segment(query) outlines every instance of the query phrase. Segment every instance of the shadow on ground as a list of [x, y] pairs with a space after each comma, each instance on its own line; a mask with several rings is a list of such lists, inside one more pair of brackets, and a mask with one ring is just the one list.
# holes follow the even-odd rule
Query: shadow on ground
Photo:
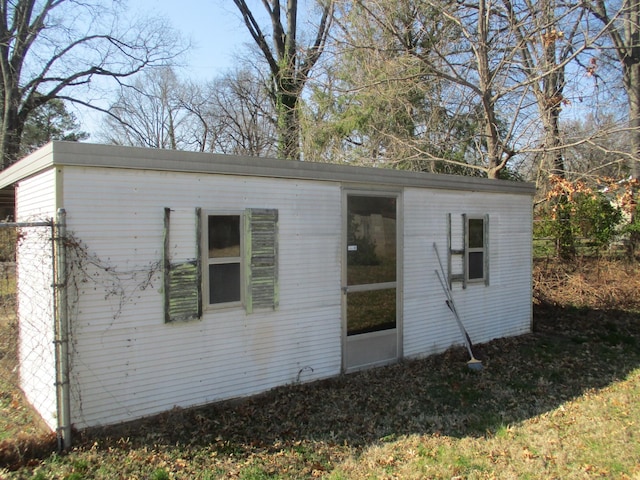
[[440, 355], [308, 384], [278, 388], [260, 396], [234, 402], [226, 402], [191, 410], [175, 410], [153, 418], [107, 429], [85, 432], [80, 440], [88, 446], [98, 439], [102, 448], [118, 448], [118, 439], [127, 438], [127, 448], [146, 445], [176, 445], [207, 446], [222, 454], [243, 455], [255, 450], [270, 451], [307, 441], [360, 448], [383, 439], [409, 434], [437, 434], [455, 436], [481, 436], [494, 432], [502, 426], [515, 423], [554, 409], [589, 390], [599, 389], [626, 377], [630, 371], [640, 366], [640, 315], [627, 312], [561, 308], [548, 305], [536, 305], [534, 333], [515, 338], [501, 339], [476, 347], [485, 367], [482, 372], [472, 372], [466, 368], [466, 349], [452, 349]]
[[[476, 347], [478, 357], [482, 359], [485, 367], [481, 372], [472, 372], [466, 367], [467, 355], [465, 348], [454, 348], [440, 355], [308, 384], [294, 385], [278, 388], [259, 396], [192, 409], [176, 409], [158, 416], [114, 427], [87, 431], [75, 436], [78, 450], [94, 448], [98, 440], [101, 449], [108, 449], [186, 445], [193, 449], [206, 448], [219, 454], [248, 455], [256, 451], [267, 453], [308, 442], [323, 442], [328, 445], [347, 445], [352, 448], [360, 449], [378, 441], [407, 434], [431, 434], [461, 437], [491, 434], [502, 427], [542, 414], [588, 391], [601, 388], [626, 377], [630, 371], [640, 366], [640, 315], [622, 311], [567, 308], [538, 303], [534, 309], [534, 332], [524, 336], [496, 340]], [[35, 457], [43, 458], [54, 444], [50, 436], [41, 441], [25, 439], [16, 444], [6, 443], [0, 450], [0, 464], [17, 468]]]

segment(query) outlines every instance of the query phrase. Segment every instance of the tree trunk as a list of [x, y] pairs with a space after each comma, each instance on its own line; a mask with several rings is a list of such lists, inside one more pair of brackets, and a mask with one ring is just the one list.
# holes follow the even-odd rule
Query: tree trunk
[[[561, 142], [559, 124], [560, 107], [558, 97], [551, 97], [554, 98], [552, 105], [548, 105], [542, 116], [545, 134], [545, 147], [546, 149], [543, 160], [543, 164], [547, 166], [552, 174], [563, 178], [567, 177], [564, 164], [564, 160], [561, 149]], [[564, 260], [570, 260], [576, 256], [576, 248], [571, 219], [572, 219], [571, 212], [568, 204], [569, 200], [566, 195], [562, 195], [556, 200], [558, 204], [557, 207], [558, 214], [557, 219], [558, 224], [557, 237], [557, 253], [560, 258]]]
[[15, 105], [16, 101], [12, 95], [7, 95], [4, 100], [3, 118], [0, 124], [0, 151], [2, 155], [2, 171], [18, 160], [20, 150], [22, 133], [24, 129], [24, 124], [21, 120], [17, 109]]
[[[562, 178], [566, 178], [566, 172], [562, 149], [561, 151], [562, 141], [560, 133], [560, 115], [564, 98], [564, 67], [559, 65], [556, 56], [556, 30], [552, 27], [555, 23], [554, 12], [555, 1], [547, 0], [542, 5], [547, 30], [543, 37], [543, 83], [541, 95], [539, 94], [537, 100], [543, 123], [545, 152], [542, 161], [551, 174]], [[573, 259], [576, 254], [576, 246], [572, 226], [572, 217], [568, 198], [565, 194], [557, 199], [558, 223], [557, 253], [560, 258], [567, 261]]]
[[487, 176], [491, 179], [498, 179], [500, 172], [504, 167], [501, 163], [501, 145], [497, 123], [497, 118], [495, 110], [495, 103], [492, 97], [491, 84], [492, 74], [489, 62], [488, 43], [489, 16], [487, 12], [486, 0], [480, 0], [478, 6], [478, 23], [477, 32], [479, 43], [476, 48], [476, 52], [478, 68], [478, 78], [482, 101], [482, 107], [484, 112], [485, 132], [485, 137], [487, 152]]
[[278, 144], [279, 157], [285, 159], [296, 160], [300, 160], [299, 131], [300, 131], [298, 105], [299, 99], [299, 94], [289, 92], [287, 88], [280, 91], [277, 96], [278, 135], [279, 139]]
[[298, 107], [302, 90], [308, 79], [309, 73], [321, 54], [326, 41], [333, 14], [333, 1], [330, 0], [321, 5], [321, 16], [313, 43], [307, 47], [300, 49], [296, 42], [297, 29], [298, 0], [287, 0], [285, 9], [286, 23], [281, 20], [281, 0], [261, 0], [269, 15], [272, 29], [271, 40], [273, 46], [270, 46], [266, 36], [253, 15], [245, 0], [233, 0], [243, 17], [246, 26], [268, 64], [272, 76], [271, 97], [274, 103], [277, 117], [278, 153], [283, 158], [299, 160], [301, 155], [299, 142], [300, 128]]
[[[629, 9], [625, 24], [625, 41], [628, 51], [623, 63], [625, 88], [628, 96], [629, 108], [629, 118], [631, 137], [630, 141], [631, 155], [629, 169], [633, 179], [638, 179], [640, 156], [640, 27], [638, 23], [640, 19], [640, 0], [630, 0]], [[628, 253], [632, 259], [640, 244], [640, 232], [631, 231], [629, 240]], [[637, 222], [637, 207], [632, 213], [631, 223]], [[637, 198], [637, 191], [633, 191], [633, 198]]]

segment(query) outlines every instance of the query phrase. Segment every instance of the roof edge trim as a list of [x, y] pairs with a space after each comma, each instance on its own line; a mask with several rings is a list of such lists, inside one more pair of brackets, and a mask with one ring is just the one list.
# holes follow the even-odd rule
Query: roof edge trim
[[57, 141], [48, 144], [19, 161], [0, 173], [0, 189], [53, 166], [68, 166], [134, 169], [209, 174], [223, 174], [340, 182], [355, 184], [373, 184], [391, 186], [411, 187], [533, 195], [536, 187], [530, 183], [451, 175], [324, 163], [193, 152]]

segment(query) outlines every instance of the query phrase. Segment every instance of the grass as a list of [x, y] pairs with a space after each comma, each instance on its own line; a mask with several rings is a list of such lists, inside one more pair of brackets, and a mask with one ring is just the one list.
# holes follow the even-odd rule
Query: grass
[[[0, 412], [4, 412], [0, 416], [0, 441], [5, 440], [30, 427], [33, 422], [32, 412], [29, 408], [24, 406], [19, 393], [15, 388], [17, 381], [17, 325], [13, 305], [9, 304], [9, 308], [0, 310]], [[0, 283], [1, 288], [3, 282]]]
[[501, 478], [640, 478], [640, 312], [640, 268], [609, 264], [564, 266], [550, 263], [537, 265], [535, 283], [535, 332], [520, 337], [501, 339], [477, 347], [486, 369], [474, 373], [465, 368], [466, 352], [461, 348], [451, 349], [444, 354], [328, 380], [279, 388], [257, 397], [190, 410], [174, 410], [157, 417], [125, 425], [79, 434], [75, 448], [62, 455], [48, 453], [30, 461], [26, 451], [17, 456], [0, 442], [0, 456], [6, 464], [1, 479], [100, 479], [123, 478], [156, 479], [265, 479], [324, 478], [329, 480], [452, 478], [478, 479]]
[[328, 478], [380, 478], [385, 474], [390, 474], [390, 478], [534, 478], [583, 478], [587, 477], [624, 478], [636, 478], [640, 473], [640, 440], [636, 422], [640, 416], [640, 407], [636, 399], [640, 391], [640, 373], [636, 370], [628, 378], [600, 391], [591, 391], [574, 400], [564, 403], [552, 410], [515, 424], [503, 426], [495, 431], [482, 436], [467, 436], [463, 437], [411, 435], [393, 443], [371, 446], [358, 457], [353, 456], [336, 468]]

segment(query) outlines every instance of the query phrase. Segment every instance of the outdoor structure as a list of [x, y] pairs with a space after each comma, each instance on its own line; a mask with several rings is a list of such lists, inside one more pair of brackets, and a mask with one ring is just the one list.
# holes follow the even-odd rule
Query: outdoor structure
[[[26, 395], [53, 429], [111, 424], [154, 414], [176, 407], [187, 407], [256, 393], [293, 382], [307, 382], [406, 359], [427, 356], [464, 343], [436, 274], [440, 268], [434, 247], [436, 243], [460, 316], [474, 343], [531, 331], [532, 184], [349, 166], [76, 143], [53, 142], [0, 173], [0, 188], [16, 186], [16, 222], [25, 222], [18, 248], [18, 274], [21, 380]], [[35, 234], [37, 222], [54, 222], [55, 236]], [[50, 301], [36, 301], [45, 292]]]

